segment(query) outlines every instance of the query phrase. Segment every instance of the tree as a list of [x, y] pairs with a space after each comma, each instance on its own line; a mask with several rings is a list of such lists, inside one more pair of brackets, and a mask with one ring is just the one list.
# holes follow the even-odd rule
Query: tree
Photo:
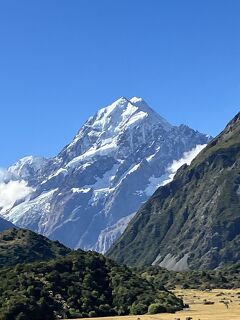
[[158, 303], [153, 303], [155, 304], [150, 304], [148, 308], [148, 313], [150, 314], [163, 313], [167, 311], [166, 309], [167, 308], [162, 305]]

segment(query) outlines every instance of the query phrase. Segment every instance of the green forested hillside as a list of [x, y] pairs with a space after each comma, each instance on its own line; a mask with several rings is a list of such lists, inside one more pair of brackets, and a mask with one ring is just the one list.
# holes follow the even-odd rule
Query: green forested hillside
[[49, 260], [55, 258], [65, 255], [72, 251], [56, 241], [52, 241], [45, 237], [25, 229], [14, 229], [16, 228], [6, 230], [0, 233], [0, 266], [8, 266], [12, 265], [14, 266], [19, 263], [32, 262]]
[[190, 166], [185, 165], [180, 169], [171, 183], [159, 188], [140, 210], [130, 223], [121, 237], [109, 251], [107, 255], [118, 262], [132, 266], [145, 266], [156, 265], [177, 271], [192, 269], [212, 269], [240, 261], [240, 112], [227, 126], [224, 131], [209, 144], [194, 160]]
[[[6, 261], [6, 265], [11, 265], [11, 259], [25, 263], [19, 263], [14, 266], [7, 266], [0, 268], [0, 320], [44, 320], [59, 318], [70, 318], [132, 314], [142, 314], [148, 312], [148, 308], [153, 309], [157, 312], [173, 311], [183, 308], [182, 302], [161, 286], [156, 286], [124, 266], [120, 266], [102, 255], [91, 251], [87, 252], [79, 250], [70, 252], [62, 246], [30, 231], [22, 230], [11, 230], [10, 232], [1, 234], [2, 242], [5, 241], [5, 249], [2, 244], [0, 255], [0, 261]], [[42, 260], [45, 252], [48, 261], [34, 262], [34, 257], [39, 260], [38, 252], [42, 252]], [[30, 263], [28, 261], [27, 255], [21, 251], [27, 245]], [[12, 250], [7, 260], [8, 247]], [[49, 258], [55, 255], [50, 261]]]

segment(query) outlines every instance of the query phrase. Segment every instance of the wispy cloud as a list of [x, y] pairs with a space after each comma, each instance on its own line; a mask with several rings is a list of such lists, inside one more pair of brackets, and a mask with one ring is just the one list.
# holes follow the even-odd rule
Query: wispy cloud
[[178, 160], [174, 160], [171, 164], [167, 169], [164, 175], [161, 176], [156, 178], [154, 176], [149, 178], [149, 183], [145, 190], [145, 192], [147, 196], [151, 196], [160, 186], [163, 186], [172, 181], [177, 171], [181, 166], [185, 164], [190, 165], [192, 161], [199, 153], [202, 149], [206, 147], [206, 144], [202, 145], [198, 145], [191, 150], [187, 152], [184, 153], [182, 158]]
[[178, 160], [174, 160], [167, 170], [169, 174], [169, 178], [165, 180], [161, 183], [162, 186], [172, 181], [177, 171], [181, 166], [185, 164], [190, 165], [192, 161], [206, 146], [206, 144], [202, 144], [204, 145], [197, 145], [196, 147], [189, 151], [184, 153], [182, 158]]
[[13, 177], [8, 171], [4, 169], [0, 169], [0, 211], [4, 211], [12, 207], [16, 201], [26, 197], [27, 196], [33, 191], [33, 188], [32, 188], [28, 186], [26, 181], [22, 180], [16, 180], [16, 177]]

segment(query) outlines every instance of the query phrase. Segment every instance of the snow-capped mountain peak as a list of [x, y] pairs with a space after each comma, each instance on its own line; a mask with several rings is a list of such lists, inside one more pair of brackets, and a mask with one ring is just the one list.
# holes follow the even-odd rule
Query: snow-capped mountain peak
[[2, 213], [7, 218], [20, 226], [30, 228], [38, 232], [59, 240], [68, 246], [76, 248], [93, 249], [100, 251], [105, 251], [115, 239], [122, 233], [130, 218], [156, 189], [158, 185], [170, 178], [169, 166], [176, 160], [183, 158], [185, 153], [200, 145], [207, 143], [210, 138], [187, 127], [177, 127], [170, 124], [158, 114], [141, 98], [134, 97], [130, 99], [123, 97], [102, 108], [83, 125], [70, 144], [65, 147], [56, 157], [45, 161], [37, 158], [26, 158], [21, 160], [9, 170], [22, 175], [30, 187], [34, 190], [26, 200], [15, 204], [11, 210]]
[[94, 118], [87, 122], [87, 124], [91, 124], [92, 128], [102, 132], [107, 130], [109, 135], [115, 133], [123, 132], [125, 130], [129, 127], [133, 127], [133, 123], [137, 124], [139, 120], [143, 119], [154, 112], [149, 106], [145, 103], [143, 99], [139, 98], [135, 98], [136, 104], [132, 101], [125, 98], [126, 97], [122, 97], [117, 100], [110, 105], [106, 107], [99, 110]]
[[173, 127], [167, 120], [162, 117], [151, 108], [143, 98], [138, 97], [134, 97], [130, 99], [130, 101], [131, 103], [139, 108], [143, 111], [148, 113], [149, 114], [153, 117], [158, 119], [158, 120], [164, 128], [164, 129], [168, 131], [169, 130]]
[[[142, 107], [136, 106], [127, 99], [123, 97], [106, 107], [102, 108], [92, 117], [88, 120], [75, 137], [73, 141], [59, 154], [60, 162], [63, 163], [67, 163], [70, 161], [74, 161], [74, 162], [88, 159], [95, 155], [111, 155], [114, 153], [118, 153], [120, 145], [124, 135], [129, 135], [129, 137], [133, 137], [135, 129], [141, 124], [144, 129], [144, 124], [148, 123], [148, 126], [153, 126], [160, 121], [155, 117], [149, 117], [149, 113], [145, 111], [142, 111]], [[132, 145], [131, 141], [128, 143]], [[74, 160], [75, 157], [79, 158]]]
[[[91, 158], [95, 155], [111, 155], [114, 153], [119, 158], [121, 158], [123, 154], [122, 149], [130, 148], [132, 150], [137, 150], [142, 141], [146, 142], [149, 137], [153, 138], [153, 133], [157, 127], [161, 130], [169, 131], [173, 128], [167, 121], [160, 116], [152, 109], [148, 105], [142, 98], [135, 97], [129, 100], [124, 97], [122, 97], [117, 100], [108, 106], [100, 109], [95, 115], [89, 119], [75, 137], [72, 143], [71, 143], [60, 153], [61, 163], [64, 162], [74, 161], [74, 163]], [[124, 146], [122, 143], [123, 139], [125, 141]]]

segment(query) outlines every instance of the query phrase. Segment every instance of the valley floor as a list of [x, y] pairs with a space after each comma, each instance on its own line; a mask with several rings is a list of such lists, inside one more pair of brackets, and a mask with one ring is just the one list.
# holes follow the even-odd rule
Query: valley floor
[[[192, 320], [240, 320], [240, 289], [228, 290], [220, 289], [216, 289], [209, 292], [205, 291], [186, 289], [179, 289], [174, 291], [175, 294], [183, 299], [185, 303], [189, 304], [190, 308], [183, 311], [178, 312], [174, 314], [158, 314], [152, 315], [130, 316], [113, 317], [101, 318], [95, 318], [99, 320], [101, 319], [110, 320], [176, 320], [174, 319], [186, 320], [186, 317], [192, 317]], [[205, 304], [209, 302], [214, 302], [214, 304]], [[225, 301], [225, 304], [220, 301]]]

